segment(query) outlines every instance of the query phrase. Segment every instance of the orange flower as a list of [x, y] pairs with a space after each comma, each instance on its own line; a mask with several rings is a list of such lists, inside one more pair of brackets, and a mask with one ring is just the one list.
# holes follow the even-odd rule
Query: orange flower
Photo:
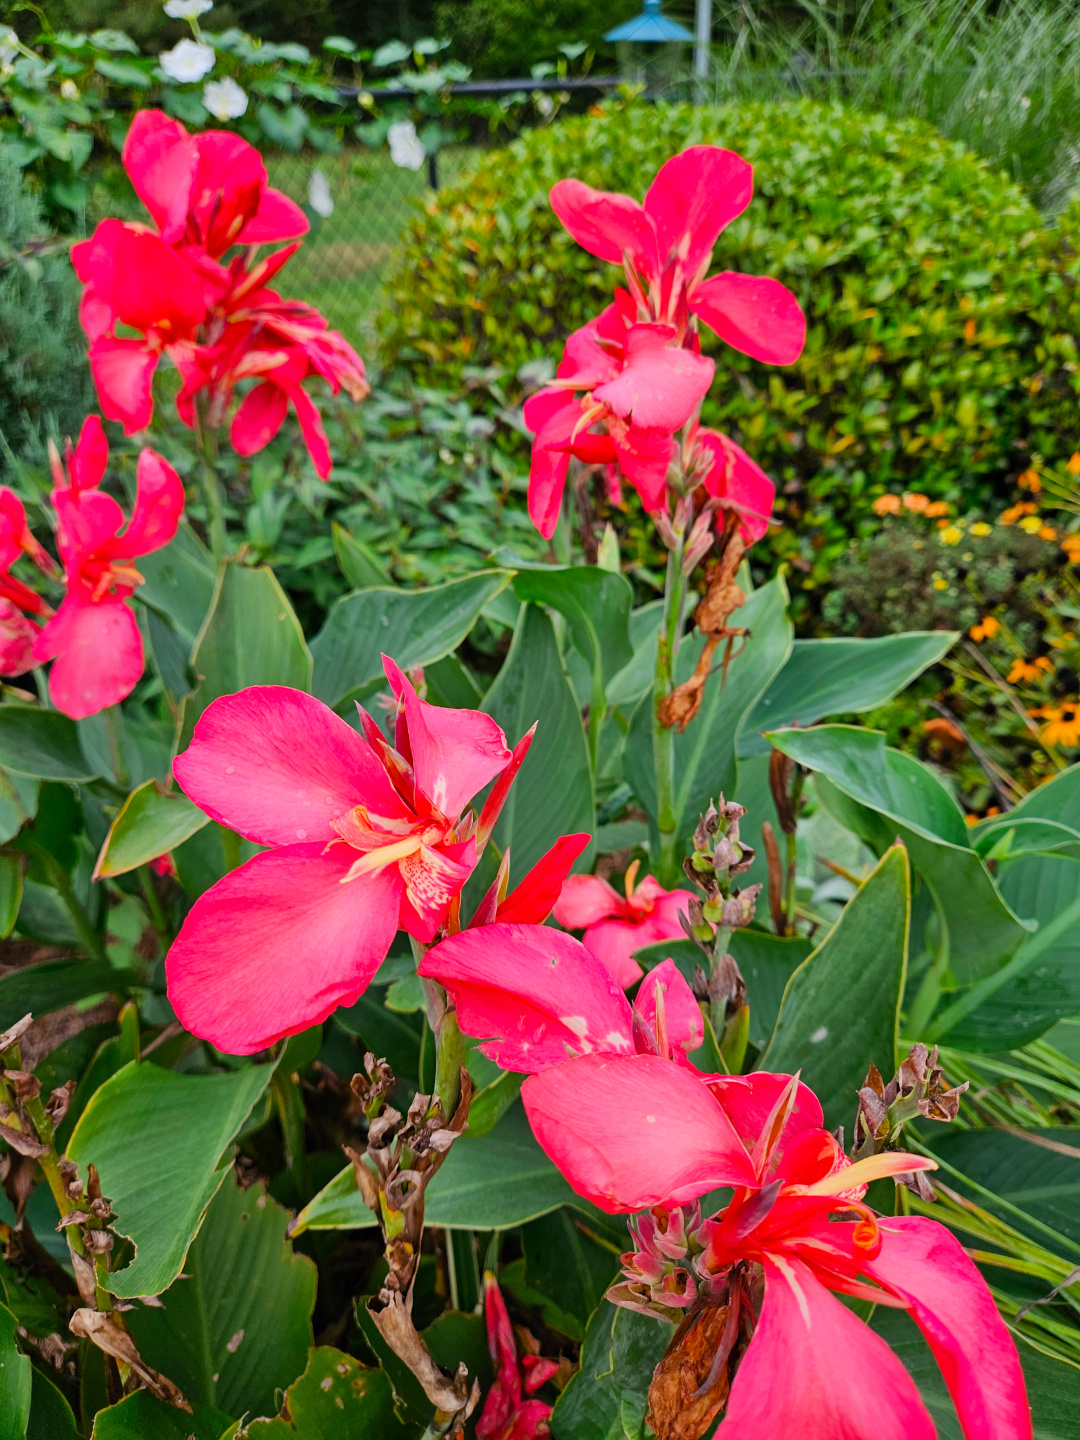
[[1007, 677], [1008, 683], [1013, 684], [1020, 682], [1031, 682], [1040, 679], [1043, 675], [1052, 673], [1054, 668], [1052, 660], [1045, 656], [1039, 656], [1033, 661], [1028, 661], [1022, 657], [1015, 659]]
[[974, 317], [967, 320], [963, 328], [964, 338], [967, 344], [972, 344], [976, 338], [977, 328], [977, 323]]
[[964, 749], [967, 743], [965, 737], [953, 722], [943, 717], [928, 719], [923, 726], [923, 732], [929, 739], [936, 740], [945, 750], [956, 751]]
[[905, 492], [901, 497], [901, 502], [906, 510], [917, 513], [925, 512], [930, 504], [929, 497], [919, 492]]
[[1073, 702], [1057, 707], [1044, 707], [1028, 713], [1042, 717], [1047, 723], [1040, 728], [1040, 736], [1044, 743], [1070, 749], [1080, 746], [1080, 702]]
[[1037, 471], [1033, 468], [1029, 468], [1018, 477], [1017, 484], [1020, 489], [1028, 490], [1033, 494], [1038, 494], [1042, 487], [1040, 478]]
[[888, 492], [878, 497], [873, 503], [873, 512], [880, 516], [898, 513], [901, 507], [901, 499], [894, 494]]
[[1061, 547], [1065, 552], [1070, 562], [1075, 564], [1080, 562], [1080, 532], [1073, 532], [1061, 538]]
[[994, 616], [985, 616], [976, 624], [970, 628], [969, 633], [970, 637], [977, 642], [990, 638], [997, 634], [1001, 627], [999, 622]]
[[929, 503], [924, 512], [928, 518], [934, 518], [947, 515], [948, 511], [948, 506], [945, 502], [939, 501]]
[[1057, 532], [1053, 527], [1047, 524], [1043, 524], [1036, 533], [1039, 537], [1046, 541], [1053, 541], [1057, 539]]
[[999, 517], [999, 523], [1007, 526], [1013, 524], [1022, 517], [1036, 513], [1037, 507], [1034, 503], [1025, 501], [1008, 508]]
[[1065, 467], [1070, 474], [1076, 475], [1080, 474], [1080, 451], [1076, 451], [1071, 456]]

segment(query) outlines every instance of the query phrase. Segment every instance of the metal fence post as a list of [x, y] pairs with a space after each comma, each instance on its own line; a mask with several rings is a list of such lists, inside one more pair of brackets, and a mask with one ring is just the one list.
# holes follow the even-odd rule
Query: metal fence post
[[437, 191], [439, 188], [439, 181], [437, 152], [434, 151], [429, 153], [427, 158], [428, 176], [428, 182], [431, 189]]

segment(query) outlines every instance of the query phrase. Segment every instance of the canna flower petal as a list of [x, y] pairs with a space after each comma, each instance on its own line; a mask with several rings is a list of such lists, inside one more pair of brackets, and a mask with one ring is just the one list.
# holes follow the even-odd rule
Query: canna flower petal
[[423, 794], [446, 818], [456, 819], [470, 799], [513, 760], [503, 731], [491, 717], [477, 711], [436, 706], [421, 700], [409, 680], [391, 658], [383, 654], [383, 666], [393, 694], [404, 710], [416, 783]]
[[775, 484], [749, 455], [729, 437], [713, 430], [702, 428], [697, 433], [696, 444], [711, 457], [712, 463], [704, 478], [704, 485], [709, 495], [729, 500], [735, 508], [743, 538], [748, 545], [762, 538], [767, 532], [775, 498]]
[[113, 338], [104, 334], [89, 346], [90, 367], [102, 412], [107, 418], [123, 425], [125, 435], [131, 435], [149, 425], [153, 414], [152, 381], [159, 357], [140, 340]]
[[711, 384], [715, 368], [712, 360], [671, 344], [675, 331], [669, 326], [654, 324], [636, 324], [627, 331], [625, 362], [618, 376], [594, 388], [594, 397], [621, 419], [629, 420], [635, 429], [658, 429], [672, 433], [687, 421]]
[[169, 998], [183, 1026], [229, 1054], [252, 1054], [287, 1036], [321, 1022], [338, 1006], [356, 1002], [384, 958], [395, 933], [402, 882], [396, 866], [341, 884], [355, 854], [347, 845], [294, 844], [257, 855], [229, 874], [196, 900], [165, 960]]
[[475, 841], [471, 838], [467, 841], [443, 846], [437, 850], [423, 844], [411, 855], [400, 862], [400, 868], [405, 884], [399, 917], [399, 925], [422, 943], [430, 943], [446, 917], [450, 904], [460, 892], [476, 865]]
[[[751, 1148], [755, 1145], [776, 1105], [793, 1078], [789, 1075], [766, 1072], [755, 1072], [745, 1076], [709, 1076], [709, 1087], [723, 1106], [740, 1138]], [[793, 1107], [778, 1144], [772, 1152], [774, 1158], [782, 1160], [785, 1151], [807, 1132], [820, 1132], [823, 1126], [824, 1119], [820, 1102], [812, 1090], [800, 1082]], [[820, 1168], [807, 1178], [818, 1179], [822, 1173]], [[803, 1179], [802, 1173], [795, 1177], [788, 1177], [785, 1171], [785, 1178]]]
[[554, 917], [558, 924], [567, 929], [583, 929], [609, 917], [624, 914], [625, 902], [608, 882], [595, 875], [571, 875], [563, 884], [560, 896], [554, 907]]
[[608, 1213], [632, 1212], [659, 1204], [670, 1206], [685, 1203], [719, 1186], [755, 1184], [749, 1157], [721, 1107], [694, 1073], [654, 1055], [619, 1056], [590, 1054], [567, 1060], [525, 1080], [521, 1094], [535, 1136], [545, 1152], [577, 1192]]
[[936, 1430], [910, 1376], [890, 1347], [829, 1293], [800, 1259], [764, 1254], [765, 1294], [756, 1331], [734, 1377], [724, 1419], [716, 1432], [716, 1440], [760, 1440], [768, 1435], [806, 1440], [935, 1440]]
[[645, 977], [635, 999], [635, 1007], [659, 1040], [657, 991], [663, 991], [664, 1030], [669, 1043], [686, 1052], [697, 1049], [704, 1041], [704, 1024], [701, 1010], [690, 987], [672, 960], [668, 959], [653, 968]]
[[661, 428], [638, 428], [612, 416], [608, 421], [609, 434], [620, 471], [634, 487], [645, 509], [651, 513], [663, 509], [667, 496], [667, 474], [677, 448], [670, 432]]
[[80, 720], [124, 699], [132, 691], [142, 675], [144, 663], [143, 645], [135, 615], [123, 601], [113, 596], [94, 603], [79, 591], [71, 591], [47, 625], [38, 634], [33, 647], [33, 663], [37, 666], [56, 656], [49, 675], [49, 691], [54, 706], [73, 719]]
[[33, 649], [38, 630], [24, 616], [12, 601], [0, 594], [0, 676], [16, 676], [22, 674], [33, 667]]
[[498, 905], [495, 918], [498, 922], [534, 925], [542, 925], [551, 913], [565, 885], [568, 871], [590, 842], [591, 836], [585, 832], [561, 837], [525, 876], [517, 887]]
[[314, 468], [320, 479], [327, 480], [332, 470], [332, 459], [326, 434], [321, 415], [315, 403], [301, 385], [296, 384], [283, 387], [295, 410], [303, 438]]
[[135, 112], [122, 151], [122, 163], [139, 198], [150, 213], [164, 241], [174, 245], [184, 234], [196, 163], [196, 145], [182, 124], [158, 110], [142, 109]]
[[437, 979], [448, 990], [457, 1008], [460, 1026], [466, 1034], [483, 1039], [482, 1052], [505, 1069], [529, 1073], [566, 1061], [567, 1055], [597, 1052], [633, 1054], [631, 1007], [609, 973], [573, 938], [549, 926], [498, 923], [460, 932], [432, 948], [418, 965], [418, 974]]
[[581, 413], [579, 403], [570, 392], [560, 389], [548, 389], [528, 398], [523, 408], [524, 426], [534, 434], [531, 459], [528, 499], [529, 518], [544, 538], [550, 539], [557, 525], [570, 461], [569, 443], [574, 426]]
[[728, 271], [712, 277], [694, 289], [688, 299], [689, 308], [728, 344], [755, 359], [771, 364], [791, 365], [800, 357], [806, 339], [806, 319], [794, 295], [778, 281], [769, 277], [752, 276]]
[[302, 208], [281, 192], [268, 186], [262, 192], [257, 210], [241, 231], [237, 244], [252, 245], [278, 242], [306, 234], [311, 226]]
[[230, 442], [240, 456], [249, 456], [263, 449], [277, 434], [286, 418], [288, 410], [288, 398], [283, 390], [271, 383], [265, 382], [255, 386], [244, 398], [231, 421]]
[[183, 483], [172, 466], [153, 450], [144, 447], [137, 462], [137, 490], [135, 503], [130, 520], [123, 534], [108, 541], [99, 553], [104, 558], [119, 558], [134, 559], [163, 548], [175, 537], [183, 511], [185, 499]]
[[298, 842], [329, 842], [339, 837], [331, 822], [361, 804], [378, 816], [402, 820], [408, 813], [367, 741], [321, 702], [299, 690], [281, 686], [256, 686], [213, 700], [197, 722], [190, 746], [174, 760], [173, 775], [188, 797], [214, 819], [257, 843], [271, 845], [294, 845]]
[[622, 264], [625, 253], [635, 269], [647, 276], [653, 276], [659, 268], [655, 225], [639, 203], [620, 193], [598, 191], [576, 179], [564, 179], [555, 184], [550, 193], [550, 203], [557, 217], [574, 240], [587, 252], [611, 263]]
[[863, 1264], [863, 1271], [905, 1302], [925, 1335], [946, 1380], [967, 1440], [1031, 1440], [1032, 1424], [1023, 1375], [1016, 1348], [981, 1275], [954, 1235], [938, 1222], [919, 1216], [883, 1218], [879, 1223], [882, 1245], [877, 1257]]
[[684, 277], [693, 280], [711, 251], [721, 231], [745, 210], [753, 197], [753, 167], [736, 153], [710, 145], [692, 146], [671, 158], [661, 167], [645, 197], [644, 210], [654, 223], [660, 264], [665, 264], [673, 251], [681, 257]]
[[86, 418], [81, 428], [79, 438], [69, 463], [70, 487], [75, 492], [98, 487], [104, 477], [108, 461], [108, 444], [99, 416], [91, 415]]

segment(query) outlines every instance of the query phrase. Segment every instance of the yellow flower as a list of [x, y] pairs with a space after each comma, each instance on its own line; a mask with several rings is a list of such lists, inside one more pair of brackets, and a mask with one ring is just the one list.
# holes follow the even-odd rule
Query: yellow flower
[[941, 531], [940, 538], [942, 542], [950, 546], [958, 544], [963, 538], [964, 534], [963, 530], [958, 526], [954, 524], [945, 528]]
[[929, 497], [919, 492], [906, 492], [901, 496], [901, 501], [905, 509], [917, 513], [925, 512], [930, 504]]
[[948, 587], [948, 582], [942, 577], [939, 576], [933, 579], [933, 589], [940, 591], [945, 591]]
[[1038, 680], [1045, 674], [1052, 673], [1054, 668], [1051, 660], [1045, 656], [1039, 656], [1032, 662], [1022, 658], [1015, 658], [1007, 678], [1008, 683], [1029, 682]]
[[898, 513], [901, 507], [900, 498], [890, 492], [876, 498], [872, 506], [874, 513], [880, 516]]
[[971, 535], [979, 537], [983, 537], [992, 533], [992, 526], [984, 522], [980, 521], [973, 524], [970, 531]]
[[970, 637], [977, 642], [993, 637], [1000, 629], [1000, 623], [994, 616], [986, 616], [979, 622], [970, 628], [969, 633]]
[[1080, 746], [1080, 702], [1063, 705], [1059, 707], [1043, 707], [1030, 713], [1042, 717], [1047, 723], [1041, 727], [1040, 736], [1044, 743], [1071, 749]]
[[1029, 534], [1037, 534], [1042, 527], [1042, 520], [1036, 515], [1027, 515], [1019, 521], [1020, 528]]
[[928, 518], [935, 518], [946, 515], [948, 511], [948, 507], [946, 503], [941, 501], [932, 502], [926, 507], [925, 514]]
[[1080, 451], [1076, 451], [1071, 456], [1065, 467], [1070, 474], [1076, 475], [1080, 474]]

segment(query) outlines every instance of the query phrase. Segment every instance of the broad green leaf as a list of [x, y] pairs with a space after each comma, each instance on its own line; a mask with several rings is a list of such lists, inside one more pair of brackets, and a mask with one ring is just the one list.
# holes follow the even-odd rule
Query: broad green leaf
[[129, 794], [109, 831], [98, 859], [95, 876], [110, 877], [125, 873], [172, 850], [209, 823], [209, 817], [197, 807], [179, 790], [165, 790], [158, 781], [150, 780]]
[[601, 1244], [583, 1226], [577, 1213], [566, 1206], [530, 1222], [522, 1228], [521, 1237], [525, 1260], [525, 1275], [529, 1286], [555, 1302], [561, 1311], [577, 1320], [577, 1331], [563, 1331], [575, 1339], [582, 1339], [590, 1316], [603, 1299], [606, 1290], [618, 1277], [619, 1259], [606, 1244]]
[[633, 654], [629, 633], [629, 618], [633, 597], [632, 585], [620, 574], [613, 574], [594, 566], [576, 566], [563, 569], [528, 569], [520, 571], [514, 578], [513, 589], [518, 599], [547, 606], [559, 612], [568, 622], [573, 642], [600, 686], [631, 661]]
[[[1048, 1127], [1025, 1132], [991, 1129], [963, 1132], [926, 1125], [921, 1138], [933, 1154], [949, 1168], [941, 1176], [952, 1187], [966, 1190], [977, 1203], [999, 1212], [1004, 1220], [1029, 1231], [1033, 1238], [1054, 1248], [1049, 1236], [1019, 1219], [1014, 1211], [998, 1204], [1016, 1207], [1034, 1220], [1080, 1247], [1080, 1132], [1073, 1126]], [[990, 1192], [989, 1196], [967, 1188], [961, 1176]]]
[[[555, 1403], [550, 1422], [551, 1440], [619, 1440], [639, 1434], [653, 1371], [674, 1334], [674, 1326], [602, 1301], [590, 1320], [582, 1350], [579, 1369]], [[625, 1428], [628, 1419], [635, 1428]]]
[[219, 1440], [229, 1424], [229, 1417], [216, 1412], [197, 1409], [193, 1415], [157, 1399], [148, 1390], [137, 1390], [113, 1406], [100, 1410], [95, 1417], [92, 1440]]
[[10, 935], [18, 916], [23, 894], [23, 861], [19, 855], [4, 853], [0, 855], [0, 938], [5, 939]]
[[0, 844], [4, 844], [18, 834], [23, 825], [36, 814], [38, 802], [39, 784], [35, 778], [13, 772], [9, 774], [0, 769]]
[[[1022, 1340], [1017, 1343], [1032, 1413], [1034, 1440], [1076, 1440], [1080, 1433], [1080, 1369], [1040, 1352]], [[965, 1440], [952, 1400], [934, 1356], [909, 1314], [903, 1310], [879, 1306], [872, 1317], [871, 1326], [894, 1350], [914, 1380], [937, 1429], [938, 1440]]]
[[68, 1144], [68, 1156], [82, 1167], [93, 1162], [98, 1168], [104, 1193], [111, 1197], [118, 1233], [130, 1237], [138, 1250], [132, 1262], [109, 1277], [112, 1293], [123, 1298], [160, 1294], [175, 1280], [208, 1205], [228, 1170], [229, 1145], [269, 1083], [273, 1067], [250, 1065], [230, 1074], [192, 1075], [171, 1072], [148, 1063], [130, 1063], [106, 1082], [89, 1101]]
[[803, 1080], [821, 1099], [827, 1129], [852, 1123], [857, 1094], [872, 1061], [885, 1077], [895, 1072], [900, 1007], [906, 974], [910, 897], [910, 877], [906, 851], [899, 845], [891, 847], [845, 908], [835, 926], [789, 979], [769, 1045], [759, 1061], [759, 1068], [784, 1074], [801, 1070]]
[[14, 1315], [4, 1306], [0, 1306], [0, 1440], [23, 1440], [31, 1407], [32, 1369], [30, 1360], [20, 1352], [16, 1341], [17, 1323]]
[[56, 710], [22, 705], [0, 704], [0, 766], [18, 775], [58, 781], [85, 782], [95, 778], [95, 771], [81, 749], [76, 722]]
[[828, 715], [861, 713], [883, 704], [940, 659], [958, 639], [955, 632], [933, 631], [906, 633], [875, 638], [838, 638], [795, 640], [790, 656], [755, 707], [744, 728], [740, 743], [740, 755], [767, 753], [770, 747], [761, 732], [795, 724], [805, 727]]
[[311, 1348], [306, 1369], [287, 1389], [284, 1402], [285, 1417], [249, 1420], [238, 1432], [237, 1440], [331, 1440], [389, 1440], [409, 1433], [396, 1415], [392, 1385], [386, 1371], [365, 1368], [349, 1354], [329, 1347]]
[[229, 1178], [218, 1191], [184, 1261], [184, 1272], [162, 1296], [164, 1309], [137, 1307], [128, 1322], [144, 1360], [173, 1379], [190, 1403], [211, 1406], [232, 1415], [271, 1413], [275, 1408], [275, 1389], [281, 1389], [303, 1368], [312, 1338], [311, 1318], [318, 1274], [310, 1258], [294, 1253], [285, 1235], [290, 1215], [257, 1184], [243, 1191]]
[[484, 692], [476, 677], [465, 666], [456, 655], [450, 655], [423, 667], [429, 702], [446, 707], [464, 709], [478, 709], [482, 706]]
[[10, 971], [0, 979], [0, 1031], [4, 1030], [30, 1012], [42, 1016], [95, 995], [125, 989], [128, 981], [105, 961], [86, 959], [64, 960], [44, 962]]
[[[578, 1199], [535, 1141], [523, 1108], [514, 1104], [488, 1135], [473, 1139], [468, 1134], [455, 1144], [426, 1192], [425, 1220], [431, 1225], [454, 1229], [509, 1229]], [[374, 1226], [374, 1218], [359, 1196], [351, 1166], [332, 1180], [300, 1213], [291, 1231], [295, 1236], [306, 1230], [357, 1228]]]
[[137, 591], [139, 600], [161, 616], [187, 643], [186, 648], [189, 654], [214, 598], [217, 575], [211, 555], [187, 524], [182, 523], [169, 546], [139, 559], [139, 570], [145, 582]]
[[472, 629], [483, 607], [510, 584], [511, 572], [497, 569], [418, 591], [383, 588], [364, 589], [340, 599], [331, 608], [325, 624], [310, 646], [314, 662], [313, 693], [336, 709], [348, 700], [361, 699], [384, 684], [381, 655], [388, 654], [403, 668], [431, 663], [453, 652]]
[[266, 567], [251, 568], [231, 559], [223, 564], [211, 606], [195, 643], [191, 664], [199, 683], [193, 695], [184, 699], [181, 714], [181, 749], [187, 744], [196, 720], [213, 700], [253, 685], [281, 685], [310, 690], [312, 663], [301, 628], [290, 603], [272, 571]]
[[469, 1112], [469, 1139], [478, 1139], [487, 1134], [503, 1116], [519, 1095], [525, 1076], [511, 1072], [502, 1072], [499, 1077], [474, 1093]]
[[747, 986], [747, 1002], [750, 1008], [750, 1041], [757, 1046], [764, 1049], [773, 1033], [787, 984], [796, 970], [809, 956], [814, 948], [812, 942], [800, 936], [784, 937], [749, 928], [739, 928], [732, 932], [727, 947], [737, 963]]
[[972, 850], [964, 816], [950, 793], [929, 768], [904, 753], [886, 747], [883, 734], [852, 726], [830, 725], [806, 730], [784, 730], [767, 736], [777, 748], [825, 778], [816, 785], [817, 796], [834, 817], [880, 854], [898, 837], [907, 847], [912, 865], [933, 895], [953, 976], [960, 985], [972, 983], [1000, 968], [1015, 952], [1027, 933], [996, 887], [981, 858]]
[[643, 695], [652, 687], [655, 669], [657, 636], [663, 612], [663, 601], [653, 601], [633, 611], [629, 620], [629, 630], [633, 653], [631, 660], [612, 677], [606, 688], [609, 704], [632, 710]]
[[[80, 1433], [70, 1405], [64, 1395], [44, 1374], [37, 1366], [32, 1368], [32, 1380], [30, 1413], [26, 1428], [26, 1440], [80, 1440]], [[2, 1421], [0, 1421], [0, 1433], [2, 1433]]]
[[354, 590], [385, 586], [391, 582], [385, 565], [372, 548], [358, 540], [340, 522], [334, 521], [331, 527], [335, 557], [346, 580]]
[[[1002, 895], [1020, 917], [1038, 922], [1039, 928], [1015, 954], [1007, 979], [971, 1011], [945, 1031], [950, 1045], [984, 1051], [1002, 1051], [1030, 1043], [1063, 1019], [1080, 1013], [1080, 913], [1050, 945], [1043, 947], [1048, 925], [1080, 899], [1080, 863], [1057, 855], [1021, 855], [998, 868], [998, 885]], [[1031, 954], [1031, 963], [1024, 965], [1024, 957]]]
[[[719, 669], [709, 679], [701, 709], [682, 734], [675, 735], [675, 766], [677, 837], [684, 844], [711, 800], [736, 793], [738, 773], [737, 747], [747, 716], [789, 655], [792, 642], [792, 626], [787, 614], [787, 589], [780, 575], [748, 596], [746, 603], [731, 617], [734, 624], [751, 631], [742, 650], [737, 639], [725, 681]], [[625, 751], [625, 775], [650, 819], [655, 835], [656, 797], [652, 747], [653, 699], [650, 693], [637, 705]], [[677, 677], [680, 683], [690, 677], [701, 651], [703, 639], [696, 633], [684, 641], [677, 660]]]
[[586, 740], [577, 703], [565, 674], [550, 619], [535, 605], [524, 605], [503, 667], [484, 699], [483, 709], [501, 725], [511, 746], [536, 722], [538, 727], [531, 748], [515, 780], [494, 833], [494, 841], [501, 851], [511, 848], [511, 887], [515, 886], [561, 835], [594, 831], [594, 803]]
[[357, 1037], [365, 1048], [388, 1060], [397, 1076], [419, 1077], [421, 1024], [412, 1020], [410, 1012], [402, 1013], [386, 1008], [377, 990], [371, 989], [353, 1005], [334, 1011], [334, 1020], [349, 1033]]
[[1080, 859], [1080, 831], [1059, 821], [1043, 819], [1033, 816], [1014, 820], [1007, 814], [1001, 823], [979, 828], [978, 833], [972, 832], [973, 846], [984, 859], [995, 861], [999, 867], [1023, 855], [1061, 854]]

